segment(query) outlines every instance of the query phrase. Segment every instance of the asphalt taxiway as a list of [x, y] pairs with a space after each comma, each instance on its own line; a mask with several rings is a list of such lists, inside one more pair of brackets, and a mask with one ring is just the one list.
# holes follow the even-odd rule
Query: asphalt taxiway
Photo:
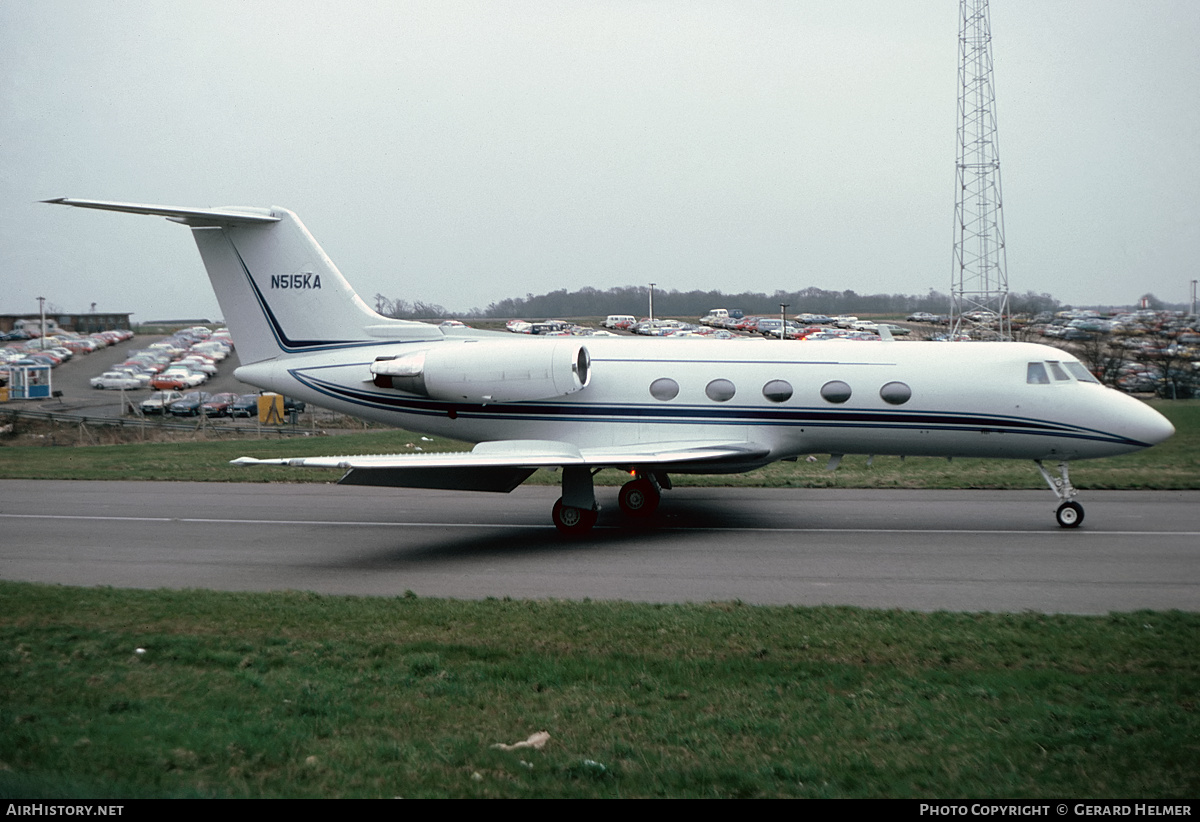
[[1090, 492], [1081, 496], [1088, 516], [1080, 529], [1065, 530], [1055, 526], [1049, 492], [678, 488], [664, 495], [661, 511], [649, 522], [631, 526], [615, 511], [616, 488], [597, 489], [603, 509], [597, 528], [585, 539], [563, 540], [548, 521], [557, 488], [532, 486], [504, 495], [319, 485], [116, 482], [48, 482], [0, 480], [0, 578], [90, 586], [256, 590], [297, 589], [339, 594], [525, 598], [608, 599], [661, 602], [739, 600], [749, 603], [812, 605], [829, 604], [924, 610], [1096, 613], [1150, 609], [1200, 610], [1200, 492]]

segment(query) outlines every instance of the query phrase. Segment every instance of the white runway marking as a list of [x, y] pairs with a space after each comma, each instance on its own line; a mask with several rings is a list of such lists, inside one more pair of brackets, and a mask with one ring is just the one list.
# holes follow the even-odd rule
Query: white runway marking
[[[303, 526], [408, 528], [543, 529], [553, 529], [551, 524], [533, 523], [526, 524], [407, 521], [369, 521], [301, 520], [166, 517], [35, 514], [0, 514], [0, 518], [91, 521], [113, 521], [159, 523], [185, 522], [189, 523]], [[1068, 532], [1064, 529], [1048, 530], [934, 529], [803, 528], [734, 526], [724, 527], [698, 527], [674, 525], [663, 525], [646, 529], [648, 531], [687, 531], [705, 533], [743, 532], [782, 533], [913, 534], [1006, 534], [1030, 536], [1050, 536], [1070, 533], [1076, 538], [1103, 536], [1200, 536], [1200, 531], [1112, 530], [1097, 531], [1084, 528]], [[617, 526], [597, 526], [597, 530], [630, 530]]]

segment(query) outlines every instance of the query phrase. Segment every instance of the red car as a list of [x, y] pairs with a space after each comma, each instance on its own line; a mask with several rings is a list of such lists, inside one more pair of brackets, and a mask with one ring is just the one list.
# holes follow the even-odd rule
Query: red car
[[231, 416], [231, 410], [233, 405], [238, 399], [239, 394], [226, 392], [214, 395], [202, 405], [203, 413], [207, 416]]

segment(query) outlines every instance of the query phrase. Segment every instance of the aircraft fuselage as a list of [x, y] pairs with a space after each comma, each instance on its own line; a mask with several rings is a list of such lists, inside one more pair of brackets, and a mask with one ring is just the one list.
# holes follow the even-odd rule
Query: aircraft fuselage
[[[695, 439], [754, 441], [771, 449], [757, 464], [809, 453], [984, 457], [1068, 460], [1111, 456], [1136, 451], [1170, 435], [1170, 424], [1143, 403], [1099, 384], [1069, 377], [1039, 384], [1027, 382], [1028, 363], [1075, 361], [1066, 351], [1041, 345], [1013, 343], [720, 341], [623, 338], [582, 338], [591, 359], [590, 383], [574, 394], [528, 401], [485, 403], [434, 399], [372, 384], [369, 369], [374, 360], [419, 348], [480, 345], [464, 335], [444, 341], [357, 346], [243, 366], [238, 378], [327, 407], [405, 429], [472, 442], [499, 439], [551, 439], [589, 447]], [[523, 338], [531, 349], [552, 341]]]

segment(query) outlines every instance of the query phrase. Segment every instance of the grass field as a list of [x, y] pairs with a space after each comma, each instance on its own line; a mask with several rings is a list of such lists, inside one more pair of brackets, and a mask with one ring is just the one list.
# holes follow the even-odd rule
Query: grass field
[[[1143, 612], [1102, 617], [886, 612], [844, 608], [749, 607], [736, 603], [681, 605], [543, 601], [372, 599], [300, 593], [252, 594], [84, 589], [0, 581], [0, 796], [7, 798], [244, 797], [648, 797], [1195, 798], [1200, 792], [1200, 614]], [[14, 478], [332, 481], [340, 472], [232, 468], [233, 457], [460, 448], [403, 432], [231, 442], [207, 441], [78, 447], [74, 431], [34, 431], [16, 426], [0, 452], [0, 476]], [[820, 463], [785, 463], [743, 476], [710, 478], [722, 484], [934, 488], [1039, 488], [1043, 481], [1027, 463], [847, 458], [834, 475]], [[1200, 402], [1160, 403], [1179, 431], [1174, 439], [1142, 454], [1077, 464], [1071, 478], [1082, 488], [1200, 488]], [[551, 735], [543, 750], [498, 751], [492, 743], [520, 741], [538, 730]]]
[[[620, 603], [374, 599], [294, 593], [260, 594], [108, 590], [0, 583], [0, 662], [4, 682], [0, 713], [0, 794], [7, 797], [270, 796], [309, 797], [666, 797], [1193, 798], [1200, 793], [1200, 615], [1150, 612], [1103, 617], [877, 612], [848, 608], [747, 607], [736, 603], [658, 606]], [[543, 750], [502, 751], [491, 745], [522, 740], [540, 730], [551, 736]]]

